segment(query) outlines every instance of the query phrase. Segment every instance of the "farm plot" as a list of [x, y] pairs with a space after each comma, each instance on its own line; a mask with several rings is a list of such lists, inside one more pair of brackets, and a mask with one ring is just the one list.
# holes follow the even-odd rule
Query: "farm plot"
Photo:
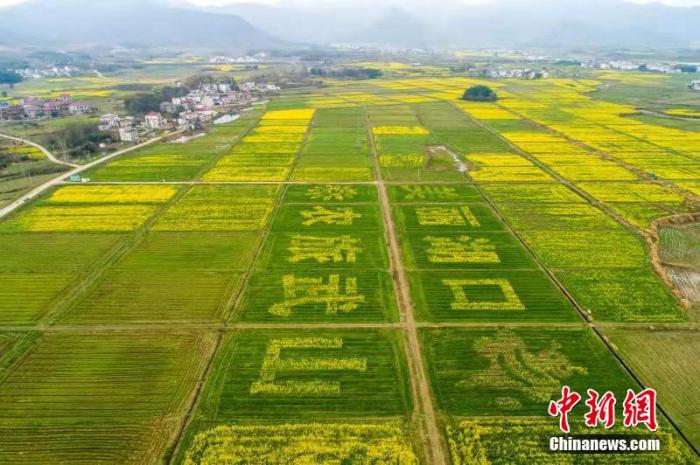
[[530, 131], [502, 132], [501, 135], [522, 150], [530, 154], [565, 179], [576, 182], [585, 181], [629, 181], [639, 179], [636, 174], [614, 162], [572, 143], [566, 138], [542, 131]]
[[68, 324], [112, 324], [182, 322], [210, 322], [223, 320], [228, 310], [230, 298], [236, 290], [258, 244], [257, 233], [179, 233], [153, 232], [134, 250], [107, 271], [93, 289], [82, 294], [61, 322]]
[[298, 185], [289, 185], [285, 198], [286, 203], [304, 204], [327, 203], [376, 203], [378, 200], [376, 188], [372, 186], [359, 184], [355, 185], [331, 184], [333, 183], [308, 186]]
[[239, 137], [253, 125], [260, 115], [255, 113], [248, 113], [238, 121], [227, 125], [215, 126], [210, 134], [191, 140], [186, 143], [162, 143], [148, 147], [121, 157], [88, 171], [84, 176], [94, 181], [108, 182], [113, 181], [132, 181], [136, 182], [157, 181], [186, 181], [195, 179], [202, 169], [212, 163]]
[[364, 111], [361, 107], [346, 108], [322, 109], [316, 112], [307, 142], [301, 152], [294, 176], [294, 180], [314, 182], [327, 181], [367, 181], [373, 178], [369, 156], [369, 146]]
[[[417, 464], [407, 435], [397, 418], [405, 417], [412, 404], [408, 390], [407, 369], [403, 358], [402, 339], [395, 331], [374, 331], [289, 330], [279, 329], [272, 331], [248, 331], [226, 334], [212, 365], [214, 368], [200, 396], [193, 418], [180, 443], [175, 463], [202, 463], [200, 452], [212, 458], [233, 450], [257, 463], [266, 463], [263, 458], [282, 463], [295, 458], [301, 460], [313, 453], [317, 462], [330, 464], [349, 456], [356, 460], [359, 449], [347, 450], [346, 446], [357, 446], [380, 463]], [[359, 445], [355, 439], [358, 434], [364, 438], [364, 444]], [[322, 457], [314, 454], [323, 451]]]
[[[685, 317], [675, 300], [651, 269], [644, 243], [600, 210], [588, 204], [564, 186], [553, 184], [485, 184], [481, 187], [508, 221], [542, 260], [567, 286], [574, 296], [595, 318], [618, 320], [648, 321], [679, 320]], [[636, 178], [617, 165], [573, 144], [564, 138], [544, 131], [519, 130], [503, 132], [503, 136], [534, 156], [564, 177], [575, 181], [598, 180], [631, 180]], [[579, 186], [639, 227], [647, 227], [653, 219], [687, 209], [683, 198], [661, 186], [644, 183], [581, 182]], [[528, 100], [508, 99], [507, 105], [540, 121], [553, 125], [559, 130], [562, 122], [573, 118], [570, 114], [555, 111]], [[628, 270], [635, 284], [630, 287], [623, 277]], [[599, 173], [592, 177], [581, 177], [577, 173]], [[558, 93], [551, 102], [562, 100]]]
[[255, 266], [255, 274], [242, 302], [240, 318], [244, 321], [373, 322], [395, 320], [397, 313], [391, 276], [387, 273], [388, 259], [378, 205], [374, 202], [325, 202], [299, 203], [297, 199], [306, 202], [312, 197], [329, 198], [322, 193], [351, 198], [356, 194], [362, 200], [358, 187], [363, 187], [368, 197], [376, 198], [374, 187], [358, 186], [309, 185], [296, 187], [283, 202], [272, 225], [272, 229]]
[[443, 185], [419, 184], [408, 184], [404, 185], [396, 185], [388, 186], [388, 192], [390, 197], [390, 201], [395, 204], [428, 203], [443, 203], [466, 202], [479, 202], [484, 199], [479, 192], [472, 186], [463, 184], [461, 185], [451, 185], [447, 186]]
[[671, 321], [685, 319], [685, 315], [673, 296], [652, 270], [643, 241], [591, 205], [571, 196], [564, 186], [491, 184], [482, 186], [485, 193], [544, 263], [563, 283], [576, 299], [595, 319], [621, 321]]
[[[524, 116], [550, 128], [558, 133], [590, 148], [645, 172], [654, 177], [672, 182], [693, 179], [697, 176], [694, 166], [699, 144], [697, 134], [670, 127], [662, 127], [626, 117], [637, 111], [633, 107], [594, 100], [588, 95], [580, 94], [578, 89], [569, 88], [565, 90], [547, 85], [536, 93], [527, 92], [529, 84], [524, 84], [513, 97], [503, 101], [501, 105], [517, 111]], [[620, 166], [613, 166], [609, 160], [601, 160], [598, 154], [586, 153], [584, 160], [591, 160], [590, 155], [599, 159], [586, 170], [567, 169], [561, 174], [574, 181], [612, 180], [620, 181], [633, 180], [635, 175], [623, 171]], [[547, 140], [533, 140], [530, 135], [514, 134], [504, 136], [531, 139], [516, 142], [519, 146], [523, 141], [527, 146], [521, 147], [540, 158], [544, 148], [553, 145], [563, 146], [561, 136], [547, 135]], [[559, 157], [552, 153], [549, 158], [557, 171], [567, 163], [566, 157]], [[568, 87], [568, 81], [559, 85]]]
[[0, 254], [3, 258], [0, 262], [0, 322], [7, 325], [22, 325], [35, 323], [45, 317], [53, 302], [64, 294], [73, 285], [77, 285], [81, 277], [96, 265], [100, 257], [109, 256], [124, 240], [123, 236], [110, 234], [25, 233], [23, 234], [0, 234]]
[[[4, 139], [0, 139], [0, 208], [5, 207], [34, 188], [68, 170], [66, 165], [57, 164], [51, 161], [36, 147], [28, 145], [19, 145]], [[7, 130], [6, 126], [3, 130]]]
[[466, 155], [465, 160], [469, 169], [467, 173], [471, 179], [477, 182], [507, 182], [511, 181], [515, 182], [526, 181], [551, 181], [552, 177], [536, 165], [519, 154], [503, 153], [476, 153]]
[[410, 410], [411, 401], [407, 386], [406, 371], [400, 334], [389, 330], [336, 331], [326, 330], [280, 330], [271, 331], [247, 331], [227, 334], [213, 363], [215, 368], [204, 389], [195, 415], [198, 421], [212, 426], [244, 420], [307, 421], [344, 418], [401, 416]]
[[340, 424], [336, 423], [324, 423], [249, 425], [225, 425], [216, 427], [198, 434], [194, 439], [184, 458], [183, 465], [199, 465], [211, 463], [219, 463], [234, 454], [237, 458], [251, 464], [266, 464], [291, 465], [303, 462], [309, 462], [321, 465], [361, 461], [367, 463], [406, 465], [418, 465], [419, 461], [412, 448], [407, 433], [400, 423], [344, 423]]
[[413, 109], [408, 105], [394, 105], [368, 107], [368, 114], [372, 128], [373, 139], [383, 177], [386, 181], [455, 181], [463, 179], [463, 175], [458, 171], [454, 160], [448, 151], [438, 145], [428, 129], [423, 127]]
[[405, 232], [402, 236], [404, 248], [404, 260], [407, 267], [411, 269], [435, 270], [452, 269], [494, 269], [531, 270], [535, 267], [533, 259], [516, 239], [510, 234], [506, 232], [444, 233], [427, 233], [419, 232]]
[[[402, 240], [404, 263], [411, 272], [409, 276], [418, 319], [432, 321], [519, 321], [523, 320], [556, 321], [577, 320], [572, 307], [543, 272], [516, 238], [512, 236], [483, 200], [477, 201], [477, 192], [470, 186], [456, 186], [421, 185], [417, 186], [392, 186], [392, 198], [408, 199], [410, 203], [394, 202], [395, 217]], [[474, 198], [471, 203], [449, 203], [449, 197], [462, 196]], [[424, 198], [423, 203], [413, 201], [416, 196]]]
[[[298, 109], [270, 111], [264, 114], [258, 125], [245, 137], [226, 155], [221, 158], [212, 169], [206, 172], [202, 177], [203, 181], [274, 182], [284, 181], [288, 179], [298, 154], [306, 138], [306, 133], [315, 110]], [[277, 129], [271, 129], [283, 126], [287, 129], [283, 132]]]
[[436, 139], [452, 148], [456, 152], [464, 155], [475, 153], [507, 153], [512, 152], [511, 147], [506, 143], [492, 134], [487, 130], [465, 117], [464, 113], [450, 102], [437, 102], [433, 103], [413, 105], [413, 108], [421, 122], [429, 129]]
[[671, 417], [680, 427], [696, 447], [700, 446], [700, 387], [696, 380], [700, 377], [700, 365], [698, 361], [697, 354], [700, 349], [700, 332], [689, 330], [658, 330], [643, 328], [607, 328], [603, 330], [643, 382], [657, 390], [660, 401]]
[[186, 194], [159, 217], [153, 227], [154, 231], [182, 232], [187, 231], [257, 231], [262, 229], [267, 223], [272, 212], [274, 203], [280, 187], [273, 185], [195, 185], [188, 190]]
[[4, 378], [8, 371], [16, 361], [36, 343], [40, 336], [39, 332], [0, 332], [0, 379]]
[[409, 277], [412, 287], [413, 298], [416, 304], [418, 319], [429, 321], [499, 321], [510, 322], [527, 320], [532, 321], [576, 321], [578, 318], [571, 305], [540, 270], [484, 270], [442, 271], [438, 273], [430, 271], [412, 272]]
[[700, 268], [700, 223], [690, 223], [678, 225], [663, 226], [659, 228], [659, 249], [660, 257], [665, 264], [682, 268], [695, 269]]
[[140, 186], [121, 185], [107, 187], [79, 186], [67, 186], [59, 188], [46, 198], [36, 202], [29, 208], [24, 209], [8, 220], [0, 223], [0, 232], [131, 232], [143, 227], [148, 220], [153, 217], [164, 204], [176, 195], [179, 188], [175, 186]]
[[194, 185], [184, 196], [161, 215], [137, 247], [108, 269], [94, 285], [84, 291], [68, 310], [62, 322], [77, 324], [95, 324], [185, 322], [210, 322], [224, 320], [230, 307], [230, 300], [237, 290], [259, 244], [259, 232], [267, 225], [280, 187], [271, 185]]
[[657, 184], [639, 182], [641, 183], [582, 183], [577, 186], [597, 199], [605, 203], [634, 224], [641, 228], [648, 228], [653, 220], [663, 217], [683, 212], [692, 211], [692, 207], [687, 202], [684, 197], [668, 188]]
[[[612, 391], [618, 399], [623, 399], [628, 388], [637, 389], [635, 384], [618, 365], [612, 356], [589, 328], [556, 329], [539, 327], [530, 329], [495, 328], [491, 329], [425, 329], [421, 334], [437, 403], [448, 415], [469, 417], [486, 416], [546, 416], [549, 400], [560, 397], [562, 385], [569, 385], [573, 391], [585, 393], [588, 388], [601, 392]], [[571, 413], [572, 424], [582, 422], [586, 407], [581, 403]], [[549, 420], [556, 424], [556, 419]]]
[[0, 462], [27, 465], [41, 463], [75, 464], [108, 462], [114, 464], [144, 465], [160, 463], [160, 456], [171, 441], [184, 413], [184, 407], [201, 375], [206, 360], [213, 350], [214, 338], [209, 336], [176, 334], [128, 334], [112, 332], [84, 334], [47, 334], [16, 363], [0, 382], [0, 404], [4, 413], [0, 422]]
[[484, 202], [474, 203], [444, 203], [433, 205], [429, 203], [408, 205], [397, 205], [394, 209], [396, 223], [403, 231], [419, 231], [427, 233], [434, 231], [458, 233], [468, 232], [500, 232], [505, 231], [505, 227], [492, 210]]
[[578, 187], [596, 199], [606, 204], [632, 224], [640, 228], [648, 228], [651, 222], [658, 218], [689, 210], [683, 197], [657, 184], [626, 182], [622, 181], [635, 181], [639, 179], [638, 175], [617, 163], [573, 144], [566, 139], [543, 131], [537, 132], [502, 132], [503, 136], [534, 157], [565, 179], [576, 182]]
[[592, 433], [590, 429], [583, 427], [572, 428], [572, 434], [605, 437], [612, 434], [616, 438], [627, 436], [638, 438], [659, 439], [662, 445], [662, 453], [589, 454], [581, 453], [571, 454], [553, 453], [548, 451], [548, 438], [562, 435], [560, 429], [549, 420], [536, 418], [487, 418], [481, 419], [471, 418], [455, 422], [446, 429], [453, 465], [463, 465], [475, 463], [486, 465], [547, 465], [555, 463], [564, 465], [621, 464], [635, 465], [642, 463], [649, 465], [692, 465], [695, 461], [694, 455], [683, 442], [666, 427], [653, 433], [631, 433], [619, 427], [609, 431]]

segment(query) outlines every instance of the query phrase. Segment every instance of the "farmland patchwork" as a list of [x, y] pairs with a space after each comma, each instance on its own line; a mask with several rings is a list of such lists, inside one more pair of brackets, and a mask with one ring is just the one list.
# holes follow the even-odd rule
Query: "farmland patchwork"
[[[531, 463], [594, 463], [596, 455], [552, 455], [537, 441], [559, 433], [555, 419], [547, 416], [547, 405], [567, 385], [578, 392], [611, 390], [619, 398], [652, 382], [664, 407], [659, 430], [642, 436], [662, 439], [663, 454], [605, 456], [605, 463], [694, 463], [690, 444], [699, 445], [698, 400], [695, 380], [697, 332], [687, 323], [693, 315], [669, 284], [682, 283], [692, 292], [685, 270], [699, 259], [690, 251], [698, 236], [690, 226], [657, 224], [660, 218], [696, 211], [700, 187], [698, 135], [665, 130], [625, 117], [631, 108], [591, 98], [597, 82], [562, 80], [488, 82], [503, 96], [495, 103], [464, 102], [458, 98], [476, 79], [420, 76], [398, 80], [340, 81], [318, 89], [285, 92], [267, 104], [184, 144], [160, 143], [116, 158], [85, 173], [93, 182], [61, 184], [0, 221], [0, 462], [24, 465], [45, 463], [134, 465], [251, 463], [441, 465]], [[652, 363], [658, 353], [670, 354], [667, 367]], [[581, 421], [586, 409], [582, 401], [570, 415]], [[630, 434], [618, 427], [593, 434]], [[659, 261], [671, 269], [670, 278], [659, 273]], [[649, 246], [663, 245], [655, 263]], [[588, 433], [579, 421], [572, 432]]]

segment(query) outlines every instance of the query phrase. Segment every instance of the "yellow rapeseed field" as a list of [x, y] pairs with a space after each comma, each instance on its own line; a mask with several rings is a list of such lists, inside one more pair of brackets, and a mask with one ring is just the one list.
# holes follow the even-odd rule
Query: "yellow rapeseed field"
[[94, 186], [68, 186], [60, 188], [49, 197], [48, 202], [57, 203], [162, 203], [171, 199], [178, 192], [178, 187], [173, 185], [160, 185], [156, 186], [146, 185], [106, 185]]
[[377, 126], [372, 129], [373, 134], [378, 135], [426, 135], [430, 133], [427, 129], [419, 126]]

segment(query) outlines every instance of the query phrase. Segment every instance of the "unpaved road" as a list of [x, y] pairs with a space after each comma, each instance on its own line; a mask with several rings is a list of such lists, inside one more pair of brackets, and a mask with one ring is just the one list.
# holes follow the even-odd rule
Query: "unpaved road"
[[423, 359], [407, 273], [403, 265], [398, 237], [392, 215], [387, 189], [382, 177], [375, 146], [372, 142], [375, 176], [379, 197], [382, 217], [387, 236], [392, 275], [394, 279], [401, 316], [401, 322], [406, 335], [410, 378], [416, 404], [416, 412], [427, 440], [426, 449], [428, 465], [447, 465], [448, 463], [438, 425], [429, 384]]
[[56, 158], [49, 150], [42, 146], [38, 144], [28, 140], [4, 134], [0, 134], [0, 138], [10, 140], [32, 146], [38, 149], [47, 156], [49, 160], [55, 163], [64, 165], [76, 168], [80, 166], [76, 164], [63, 161]]
[[[48, 189], [63, 182], [69, 177], [82, 172], [113, 158], [138, 149], [182, 132], [177, 130], [177, 132], [169, 133], [146, 141], [142, 143], [116, 152], [81, 166], [73, 165], [75, 168], [44, 183], [36, 187], [0, 210], [0, 218], [20, 207], [30, 200], [36, 197]], [[21, 141], [26, 143], [30, 142], [10, 136], [0, 135], [2, 137]], [[46, 150], [35, 144], [31, 143], [29, 144], [40, 148]]]

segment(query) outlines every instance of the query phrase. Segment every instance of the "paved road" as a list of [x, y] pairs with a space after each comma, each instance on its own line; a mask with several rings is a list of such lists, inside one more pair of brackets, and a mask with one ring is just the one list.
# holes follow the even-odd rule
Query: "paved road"
[[28, 140], [8, 135], [0, 134], [0, 138], [11, 140], [16, 142], [20, 142], [34, 147], [38, 149], [47, 156], [49, 160], [55, 163], [64, 165], [76, 168], [80, 166], [76, 164], [63, 161], [56, 158], [49, 150], [42, 146], [38, 144]]
[[[140, 144], [116, 152], [81, 166], [73, 165], [75, 168], [63, 174], [40, 185], [0, 210], [0, 218], [8, 214], [23, 205], [30, 200], [36, 197], [48, 189], [63, 182], [72, 175], [78, 174], [95, 166], [116, 157], [154, 143], [171, 136], [181, 133], [183, 131], [176, 131], [146, 141]], [[10, 136], [6, 136], [2, 135], [3, 138], [17, 139]], [[31, 145], [38, 146], [32, 143]]]

